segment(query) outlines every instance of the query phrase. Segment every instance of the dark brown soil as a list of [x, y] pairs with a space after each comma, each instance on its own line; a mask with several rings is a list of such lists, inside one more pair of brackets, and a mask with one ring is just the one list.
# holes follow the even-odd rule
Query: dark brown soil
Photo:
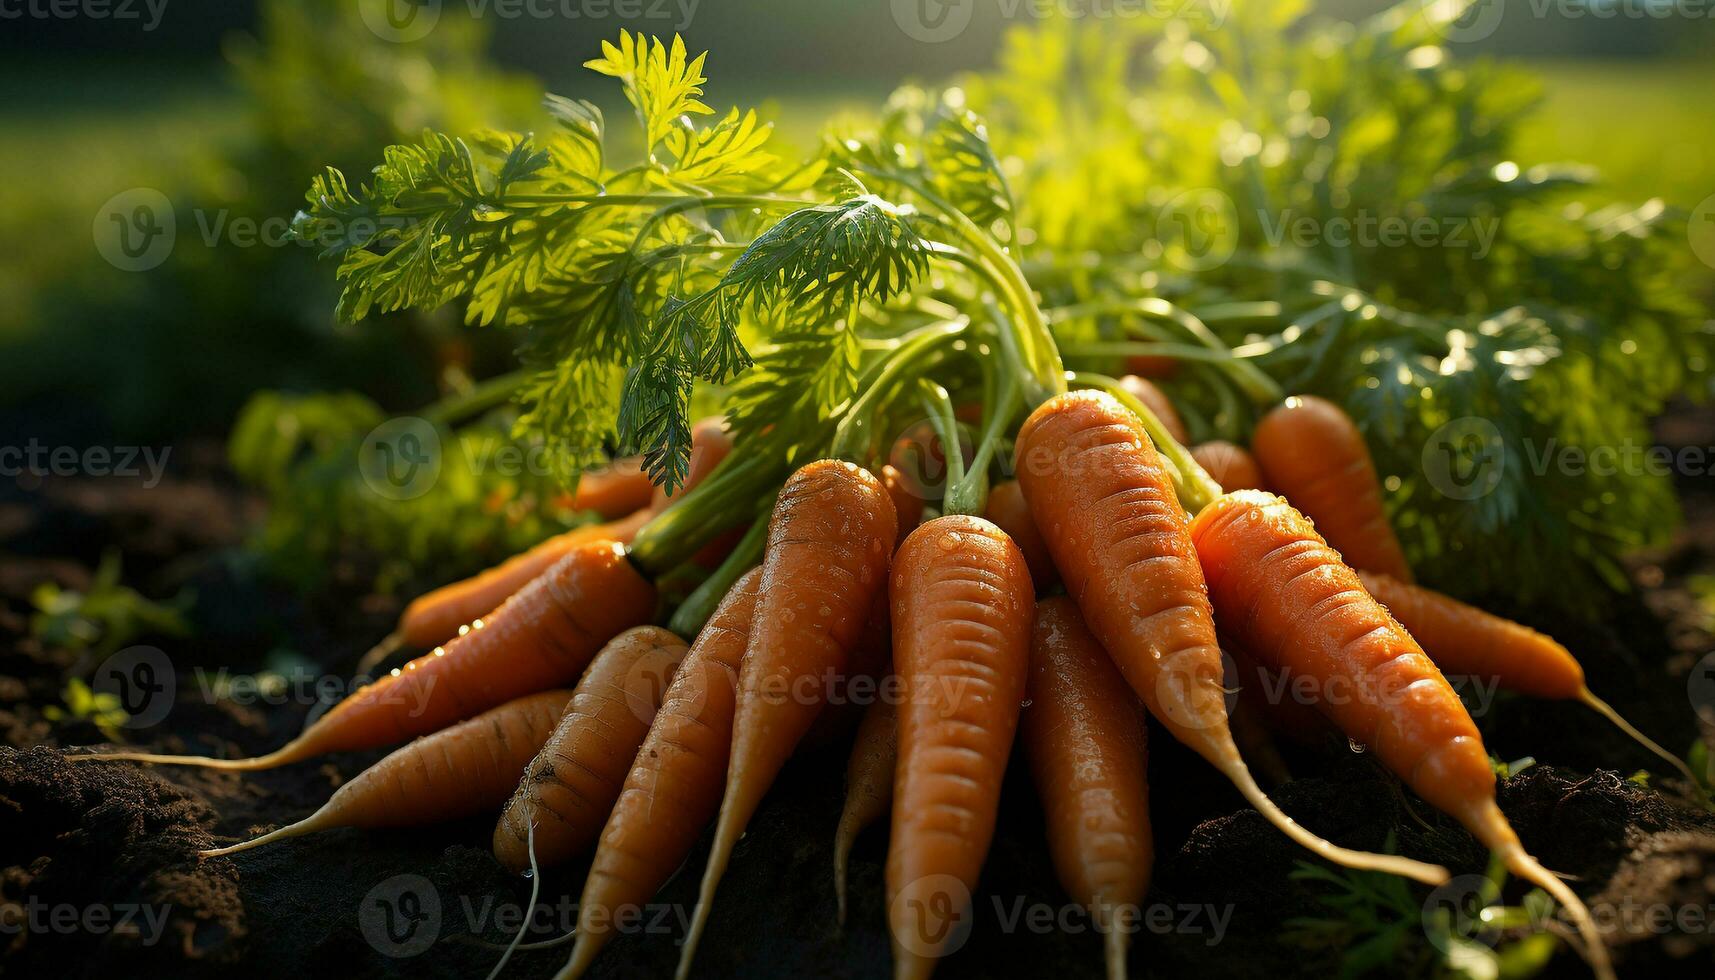
[[[43, 579], [78, 586], [109, 547], [125, 552], [127, 581], [162, 596], [188, 585], [198, 592], [196, 637], [165, 641], [184, 689], [196, 665], [253, 671], [284, 652], [344, 672], [397, 612], [388, 601], [332, 594], [309, 606], [260, 580], [233, 548], [254, 508], [211, 468], [145, 494], [122, 486], [50, 486], [0, 499], [0, 726], [9, 747], [0, 750], [0, 971], [8, 976], [486, 976], [530, 894], [530, 881], [506, 875], [487, 853], [488, 819], [400, 832], [334, 831], [204, 863], [193, 852], [304, 816], [381, 752], [249, 775], [66, 760], [57, 747], [103, 741], [90, 724], [46, 720], [75, 661], [27, 638], [27, 592]], [[1698, 807], [1653, 758], [1578, 706], [1506, 698], [1481, 720], [1495, 755], [1538, 760], [1503, 784], [1500, 801], [1529, 848], [1617, 924], [1611, 939], [1623, 977], [1715, 976], [1715, 813]], [[1302, 919], [1342, 919], [1322, 903], [1331, 888], [1292, 875], [1304, 858], [1201, 763], [1157, 731], [1151, 746], [1152, 809], [1158, 853], [1148, 930], [1134, 938], [1133, 976], [1268, 978], [1332, 975], [1347, 951], [1337, 942], [1306, 943]], [[698, 960], [698, 976], [886, 977], [890, 974], [882, 879], [885, 833], [874, 829], [859, 842], [852, 870], [853, 922], [836, 926], [829, 847], [842, 796], [843, 745], [811, 751], [790, 766], [738, 849]], [[1707, 611], [1685, 587], [1690, 577], [1715, 570], [1715, 497], [1694, 486], [1687, 494], [1688, 528], [1672, 548], [1640, 558], [1633, 573], [1640, 588], [1594, 629], [1534, 620], [1567, 641], [1589, 668], [1591, 686], [1669, 747], [1685, 749], [1698, 735], [1685, 678], [1712, 648]], [[1068, 906], [1052, 874], [1027, 774], [1014, 764], [968, 941], [940, 970], [939, 977], [1099, 976], [1101, 941]], [[1352, 846], [1387, 847], [1477, 874], [1487, 857], [1467, 835], [1385, 777], [1369, 757], [1335, 744], [1286, 751], [1295, 780], [1276, 789], [1283, 808], [1318, 832]], [[309, 704], [247, 707], [182, 695], [162, 725], [129, 734], [131, 742], [159, 750], [241, 755], [276, 747], [302, 726]], [[706, 839], [635, 929], [598, 959], [595, 977], [659, 977], [671, 971], [706, 849]], [[552, 938], [573, 921], [583, 867], [546, 871], [529, 938]], [[506, 975], [547, 978], [563, 960], [564, 949], [516, 953]], [[1378, 913], [1405, 922], [1403, 957], [1423, 951], [1419, 907]], [[1588, 976], [1577, 957], [1562, 951], [1544, 975]], [[1645, 768], [1649, 787], [1627, 778]]]

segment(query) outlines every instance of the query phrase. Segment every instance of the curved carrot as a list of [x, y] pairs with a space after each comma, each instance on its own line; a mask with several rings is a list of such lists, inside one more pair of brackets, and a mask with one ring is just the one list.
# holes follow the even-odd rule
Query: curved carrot
[[507, 601], [477, 627], [347, 697], [281, 749], [256, 758], [228, 759], [129, 753], [71, 756], [67, 759], [125, 760], [248, 771], [271, 768], [327, 753], [377, 747], [425, 735], [513, 699], [576, 679], [606, 641], [625, 629], [648, 620], [654, 611], [655, 589], [631, 564], [622, 545], [601, 540], [581, 545]]
[[1089, 908], [1105, 937], [1108, 980], [1124, 980], [1131, 915], [1145, 896], [1153, 864], [1146, 777], [1146, 726], [1142, 707], [1084, 623], [1075, 603], [1063, 595], [1037, 603], [1027, 690], [1028, 706], [1021, 715], [1021, 737], [1046, 817], [1048, 839], [1059, 881], [1075, 901]]
[[1647, 749], [1672, 765], [1695, 786], [1700, 784], [1688, 765], [1634, 727], [1588, 688], [1582, 667], [1566, 647], [1543, 633], [1469, 605], [1425, 587], [1400, 582], [1384, 575], [1358, 572], [1367, 591], [1387, 608], [1421, 645], [1427, 655], [1446, 674], [1492, 678], [1502, 688], [1541, 698], [1578, 700], [1598, 712]]
[[619, 634], [600, 651], [577, 686], [561, 721], [525, 769], [494, 829], [492, 851], [503, 866], [515, 872], [530, 867], [531, 823], [535, 823], [534, 850], [539, 866], [551, 866], [583, 853], [595, 841], [610, 812], [672, 676], [687, 651], [679, 636], [658, 627], [640, 626]]
[[549, 538], [526, 551], [472, 577], [434, 589], [409, 603], [400, 618], [399, 635], [406, 646], [430, 648], [457, 636], [459, 629], [495, 611], [503, 602], [580, 545], [596, 541], [613, 541], [626, 545], [655, 512], [647, 507], [613, 521], [575, 528]]
[[1319, 531], [1353, 568], [1386, 574], [1406, 583], [1414, 578], [1385, 510], [1376, 470], [1361, 433], [1348, 415], [1334, 403], [1314, 396], [1293, 396], [1265, 416], [1254, 430], [1251, 449], [1269, 486], [1315, 522]]
[[737, 841], [777, 773], [815, 719], [823, 703], [815, 686], [822, 677], [841, 674], [866, 622], [877, 590], [883, 589], [896, 532], [894, 507], [879, 481], [867, 471], [849, 463], [823, 459], [800, 468], [783, 486], [771, 517], [758, 602], [741, 673], [726, 785], [712, 848], [676, 976], [684, 980], [712, 904], [712, 898]]
[[697, 637], [672, 680], [604, 828], [581, 896], [575, 946], [559, 980], [581, 977], [612, 935], [614, 919], [621, 910], [643, 906], [687, 856], [701, 831], [718, 810], [729, 755], [738, 673], [750, 631], [762, 572], [756, 567], [738, 579]]
[[1051, 587], [1060, 580], [1047, 546], [1033, 520], [1021, 486], [1015, 479], [996, 484], [990, 491], [984, 517], [1000, 527], [1012, 539], [1026, 559], [1034, 583], [1039, 592]]
[[929, 977], [952, 921], [924, 922], [920, 914], [968, 916], [968, 902], [993, 835], [1001, 785], [1016, 729], [1028, 668], [1034, 589], [1023, 556], [1001, 529], [981, 518], [951, 514], [921, 526], [898, 549], [890, 584], [895, 640], [895, 665], [907, 695], [897, 719], [898, 753], [886, 877], [896, 980]]
[[1188, 433], [1182, 419], [1168, 396], [1153, 382], [1135, 374], [1129, 374], [1119, 379], [1120, 387], [1153, 412], [1173, 439], [1180, 444], [1188, 443]]
[[1585, 906], [1570, 889], [1526, 852], [1496, 802], [1495, 779], [1480, 734], [1454, 691], [1407, 631], [1366, 591], [1357, 575], [1318, 534], [1309, 520], [1278, 496], [1243, 490], [1218, 499], [1197, 516], [1192, 531], [1214, 603], [1227, 630], [1262, 662], [1283, 671], [1310, 676], [1325, 690], [1346, 687], [1353, 696], [1321, 699], [1319, 709], [1350, 738], [1369, 746], [1379, 760], [1429, 803], [1454, 816], [1518, 875], [1549, 891], [1572, 916], [1587, 944], [1590, 961], [1601, 976], [1612, 976], [1606, 949]]
[[1239, 754], [1230, 731], [1225, 701], [1224, 668], [1209, 600], [1190, 534], [1190, 523], [1175, 494], [1169, 472], [1137, 417], [1109, 394], [1081, 390], [1049, 399], [1030, 416], [1017, 436], [1018, 479], [1070, 594], [1078, 602], [1090, 630], [1108, 651], [1135, 692], [1168, 731], [1226, 775], [1253, 806], [1293, 840], [1339, 865], [1396, 873], [1437, 884], [1448, 879], [1445, 869], [1399, 857], [1346, 850], [1319, 838], [1289, 818], [1262, 792]]
[[857, 838], [863, 830], [887, 813], [892, 799], [895, 763], [897, 758], [896, 705], [891, 698], [878, 698], [865, 712], [858, 728], [846, 771], [846, 796], [836, 831], [834, 849], [834, 875], [839, 923], [844, 924], [847, 910], [847, 875], [850, 853]]
[[392, 753], [338, 788], [324, 805], [308, 817], [242, 843], [201, 851], [201, 857], [224, 856], [282, 839], [338, 827], [374, 828], [412, 826], [470, 816], [502, 805], [515, 787], [518, 774], [546, 741], [563, 714], [573, 692], [561, 688], [519, 698], [453, 726], [417, 739]]
[[1245, 449], [1233, 443], [1222, 440], [1212, 440], [1193, 447], [1190, 451], [1193, 458], [1220, 486], [1224, 493], [1244, 489], [1262, 489], [1264, 485], [1262, 473], [1254, 457]]

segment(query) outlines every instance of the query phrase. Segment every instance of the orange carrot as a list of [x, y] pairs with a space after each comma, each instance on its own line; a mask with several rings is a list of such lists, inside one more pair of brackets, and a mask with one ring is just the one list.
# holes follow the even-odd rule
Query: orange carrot
[[850, 652], [847, 667], [836, 680], [843, 685], [843, 690], [830, 690], [830, 694], [838, 695], [823, 707], [800, 743], [801, 750], [810, 751], [848, 738], [860, 722], [865, 707], [857, 697], [889, 673], [891, 658], [891, 634], [889, 605], [885, 590], [878, 589], [862, 633]]
[[883, 464], [878, 475], [895, 509], [897, 529], [896, 547], [920, 523], [924, 508], [924, 498], [913, 490], [902, 473], [891, 464]]
[[507, 599], [576, 548], [593, 541], [613, 541], [626, 545], [655, 512], [646, 508], [614, 521], [578, 527], [554, 536], [480, 574], [433, 590], [410, 602], [401, 617], [398, 631], [405, 645], [423, 648], [432, 647], [456, 636], [460, 628], [494, 611]]
[[1179, 361], [1172, 357], [1157, 355], [1131, 355], [1125, 359], [1125, 368], [1128, 373], [1147, 379], [1166, 379], [1175, 375], [1179, 367]]
[[1124, 980], [1131, 915], [1143, 901], [1154, 860], [1147, 803], [1146, 726], [1142, 707], [1084, 623], [1074, 601], [1062, 595], [1037, 603], [1027, 692], [1028, 706], [1021, 714], [1021, 738], [1043, 806], [1049, 844], [1059, 881], [1074, 900], [1090, 909], [1105, 938], [1108, 980]]
[[699, 485], [730, 453], [733, 443], [722, 416], [712, 416], [700, 420], [692, 426], [692, 447], [686, 478], [682, 487], [670, 496], [660, 486], [653, 489], [649, 506], [656, 511], [663, 510]]
[[823, 459], [798, 469], [781, 490], [770, 522], [758, 602], [741, 673], [727, 779], [712, 849], [701, 885], [698, 904], [685, 939], [677, 976], [682, 980], [688, 972], [719, 881], [740, 835], [782, 766], [816, 718], [823, 703], [816, 686], [822, 677], [841, 675], [866, 622], [877, 590], [883, 589], [896, 529], [894, 507], [881, 483], [867, 471], [849, 463]]
[[609, 520], [628, 515], [649, 505], [655, 490], [639, 456], [631, 456], [611, 460], [605, 468], [593, 469], [580, 475], [575, 490], [564, 502], [573, 510], [594, 511]]
[[[907, 697], [899, 708], [892, 827], [886, 874], [896, 980], [922, 980], [931, 974], [951, 925], [970, 913], [969, 901], [992, 837], [1000, 793], [1026, 683], [1035, 594], [1024, 557], [1001, 529], [981, 518], [953, 514], [922, 525], [898, 549], [890, 584], [895, 640], [895, 665]], [[924, 921], [923, 913], [942, 921]]]
[[531, 824], [536, 824], [533, 848], [539, 865], [549, 866], [582, 854], [598, 838], [673, 674], [686, 653], [686, 646], [674, 633], [652, 626], [639, 626], [618, 635], [602, 649], [578, 684], [559, 724], [529, 764], [498, 821], [493, 836], [493, 854], [508, 870], [521, 871], [530, 866]]
[[1190, 449], [1193, 458], [1220, 486], [1224, 493], [1242, 489], [1263, 489], [1263, 477], [1255, 459], [1247, 450], [1230, 442], [1219, 440], [1211, 440]]
[[256, 758], [226, 759], [132, 753], [67, 756], [71, 759], [127, 760], [247, 771], [271, 768], [327, 753], [384, 746], [430, 733], [521, 696], [561, 685], [577, 678], [606, 641], [623, 630], [648, 620], [654, 611], [655, 589], [630, 563], [621, 544], [599, 540], [581, 545], [463, 635], [348, 696], [281, 749]]
[[738, 673], [751, 628], [762, 571], [756, 567], [738, 579], [702, 630], [675, 675], [608, 818], [581, 896], [575, 946], [560, 978], [568, 980], [582, 975], [612, 935], [615, 918], [625, 909], [640, 908], [663, 885], [688, 854], [701, 831], [718, 810], [729, 755]]
[[1168, 396], [1155, 383], [1132, 373], [1119, 379], [1120, 387], [1153, 412], [1173, 439], [1180, 444], [1188, 443], [1188, 433], [1182, 420]]
[[1395, 856], [1352, 851], [1332, 845], [1291, 820], [1260, 789], [1236, 749], [1228, 723], [1222, 660], [1212, 613], [1190, 534], [1190, 523], [1175, 494], [1169, 472], [1137, 417], [1105, 392], [1081, 391], [1052, 398], [1033, 413], [1018, 434], [1018, 475], [1037, 527], [1042, 531], [1069, 593], [1076, 599], [1089, 626], [1151, 713], [1178, 739], [1214, 765], [1267, 818], [1295, 841], [1333, 862], [1356, 868], [1389, 871], [1437, 884], [1448, 879], [1445, 869]]
[[1350, 738], [1369, 746], [1378, 759], [1428, 802], [1455, 817], [1516, 874], [1547, 890], [1572, 917], [1584, 937], [1590, 961], [1600, 976], [1613, 976], [1604, 944], [1583, 903], [1565, 884], [1528, 854], [1496, 803], [1495, 780], [1480, 734], [1454, 691], [1407, 631], [1366, 591], [1357, 575], [1318, 534], [1310, 521], [1279, 497], [1258, 491], [1244, 491], [1219, 498], [1197, 516], [1192, 531], [1214, 603], [1227, 630], [1263, 663], [1285, 672], [1312, 677], [1323, 690], [1347, 689], [1353, 696], [1320, 699], [1319, 709]]
[[859, 725], [846, 772], [846, 796], [836, 832], [834, 848], [834, 874], [839, 923], [844, 924], [847, 910], [847, 875], [850, 853], [859, 833], [887, 813], [892, 799], [895, 762], [897, 757], [896, 706], [891, 698], [878, 698], [866, 711]]
[[1015, 479], [996, 484], [990, 491], [984, 516], [1007, 533], [1025, 557], [1035, 586], [1040, 592], [1050, 588], [1060, 580], [1047, 546], [1035, 525], [1021, 487]]
[[[888, 462], [899, 475], [901, 488], [919, 500], [940, 499], [944, 494], [949, 469], [944, 445], [931, 422], [923, 420], [908, 428], [893, 445], [889, 453]], [[967, 461], [973, 456], [973, 448], [961, 438], [960, 450]]]
[[1349, 416], [1334, 403], [1312, 396], [1293, 396], [1263, 418], [1253, 434], [1252, 450], [1268, 485], [1316, 523], [1318, 529], [1353, 568], [1386, 574], [1406, 583], [1414, 578], [1386, 513], [1376, 470], [1363, 437]]
[[1491, 614], [1430, 589], [1400, 582], [1382, 574], [1358, 573], [1366, 589], [1411, 633], [1434, 663], [1446, 674], [1491, 678], [1499, 687], [1539, 698], [1578, 700], [1604, 716], [1644, 747], [1671, 764], [1695, 786], [1700, 784], [1687, 764], [1635, 728], [1588, 688], [1582, 667], [1568, 649], [1550, 637], [1521, 624]]
[[338, 827], [372, 828], [413, 826], [470, 816], [502, 805], [517, 784], [517, 775], [549, 738], [573, 694], [560, 688], [519, 698], [448, 728], [420, 738], [400, 748], [338, 788], [326, 804], [306, 818], [245, 842], [200, 852], [202, 857], [225, 856], [277, 840]]

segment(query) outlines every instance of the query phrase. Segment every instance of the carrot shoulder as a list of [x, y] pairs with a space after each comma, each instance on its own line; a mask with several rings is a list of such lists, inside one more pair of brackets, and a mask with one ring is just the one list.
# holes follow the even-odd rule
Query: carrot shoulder
[[824, 703], [819, 686], [826, 677], [842, 675], [867, 620], [877, 591], [886, 588], [886, 574], [896, 532], [895, 507], [879, 481], [867, 471], [849, 463], [823, 459], [800, 468], [783, 486], [771, 517], [756, 612], [741, 671], [726, 784], [712, 848], [677, 973], [681, 980], [688, 972], [718, 884], [737, 841], [778, 772], [817, 717]]
[[1608, 976], [1607, 953], [1585, 907], [1571, 890], [1527, 853], [1496, 803], [1495, 779], [1480, 734], [1455, 692], [1414, 640], [1364, 588], [1358, 576], [1317, 533], [1310, 521], [1278, 496], [1246, 490], [1219, 498], [1198, 516], [1193, 532], [1212, 596], [1226, 630], [1259, 660], [1278, 670], [1308, 676], [1324, 691], [1340, 690], [1343, 696], [1322, 698], [1318, 708], [1349, 737], [1368, 746], [1378, 759], [1428, 802], [1455, 817], [1517, 874], [1548, 890], [1573, 916], [1588, 944], [1591, 963]]
[[580, 855], [592, 845], [604, 825], [673, 674], [686, 652], [686, 646], [674, 633], [652, 626], [641, 626], [619, 634], [603, 648], [576, 687], [562, 720], [526, 768], [493, 833], [493, 853], [503, 866], [518, 872], [530, 866], [531, 824], [536, 824], [533, 842], [536, 861], [546, 867]]
[[729, 755], [738, 673], [752, 624], [762, 570], [747, 571], [733, 586], [695, 640], [672, 681], [607, 820], [579, 902], [576, 944], [559, 980], [580, 977], [612, 935], [616, 918], [623, 910], [644, 905], [681, 864], [704, 827], [718, 811]]
[[1413, 576], [1383, 504], [1381, 486], [1368, 448], [1353, 420], [1334, 403], [1314, 396], [1293, 396], [1260, 420], [1253, 435], [1252, 449], [1270, 488], [1283, 496], [1315, 522], [1320, 532], [1352, 567], [1385, 574], [1409, 583]]
[[304, 819], [247, 842], [201, 852], [203, 857], [227, 855], [280, 839], [343, 826], [370, 828], [413, 826], [470, 816], [501, 805], [515, 787], [518, 772], [528, 763], [556, 726], [573, 693], [561, 688], [522, 697], [453, 726], [422, 737], [393, 752], [340, 787], [320, 809]]
[[1146, 728], [1142, 706], [1085, 625], [1074, 601], [1062, 595], [1038, 602], [1032, 640], [1026, 707], [1021, 716], [1021, 738], [1044, 810], [1049, 844], [1059, 881], [1075, 901], [1089, 908], [1106, 939], [1108, 980], [1124, 980], [1127, 941], [1132, 924], [1126, 919], [1143, 901], [1153, 864], [1146, 771]]
[[1108, 394], [1084, 390], [1055, 397], [1038, 408], [1023, 425], [1017, 443], [1019, 480], [1069, 593], [1076, 599], [1087, 623], [1138, 696], [1169, 732], [1225, 774], [1253, 806], [1294, 840], [1335, 863], [1396, 873], [1437, 884], [1447, 879], [1446, 869], [1394, 856], [1370, 854], [1336, 847], [1291, 820], [1261, 791], [1238, 752], [1228, 723], [1224, 670], [1215, 624], [1187, 517], [1176, 496], [1171, 477], [1137, 417]]
[[965, 915], [992, 837], [1001, 786], [1016, 728], [1027, 674], [1034, 591], [1023, 555], [1000, 528], [981, 518], [953, 514], [924, 524], [905, 541], [896, 557], [890, 587], [894, 627], [895, 664], [906, 695], [898, 714], [898, 742], [891, 836], [886, 876], [897, 980], [929, 977], [951, 926]]

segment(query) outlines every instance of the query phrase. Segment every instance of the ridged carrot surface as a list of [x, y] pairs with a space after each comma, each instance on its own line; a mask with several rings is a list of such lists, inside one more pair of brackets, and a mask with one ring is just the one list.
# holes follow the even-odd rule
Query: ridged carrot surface
[[762, 572], [758, 567], [739, 578], [697, 637], [674, 677], [607, 820], [580, 899], [576, 944], [561, 978], [580, 977], [612, 935], [616, 912], [644, 905], [680, 866], [707, 824], [718, 812], [728, 763], [738, 675], [752, 624]]
[[606, 823], [672, 677], [688, 649], [671, 631], [644, 625], [619, 634], [602, 649], [575, 688], [569, 705], [553, 733], [526, 767], [494, 830], [493, 852], [502, 865], [516, 872], [529, 867], [530, 825], [535, 822], [533, 846], [538, 864], [549, 867], [588, 851]]
[[1021, 720], [1021, 738], [1043, 808], [1050, 850], [1061, 885], [1076, 902], [1092, 910], [1105, 937], [1108, 980], [1124, 980], [1129, 929], [1136, 927], [1124, 917], [1140, 906], [1147, 889], [1154, 857], [1147, 801], [1146, 730], [1143, 708], [1085, 624], [1074, 601], [1061, 595], [1037, 603], [1025, 707]]
[[783, 486], [771, 517], [755, 617], [741, 671], [727, 779], [712, 848], [692, 922], [683, 947], [678, 976], [686, 976], [719, 881], [740, 835], [783, 765], [823, 709], [822, 679], [843, 674], [866, 623], [877, 591], [884, 590], [897, 527], [894, 506], [878, 479], [867, 471], [847, 462], [823, 459], [800, 468]]
[[964, 916], [992, 837], [1000, 793], [1026, 683], [1035, 594], [1024, 557], [1002, 530], [984, 519], [954, 514], [924, 524], [904, 542], [896, 556], [891, 581], [895, 665], [905, 695], [897, 719], [898, 752], [886, 879], [897, 980], [929, 977], [937, 960], [947, 921], [935, 921], [938, 910]]
[[1367, 445], [1353, 420], [1336, 404], [1315, 396], [1292, 396], [1260, 421], [1253, 435], [1251, 448], [1269, 488], [1287, 498], [1301, 512], [1313, 520], [1322, 536], [1354, 568], [1386, 574], [1406, 583], [1414, 580], [1397, 537], [1387, 517], [1378, 476]]
[[1050, 398], [1026, 420], [1017, 440], [1017, 472], [1032, 513], [1067, 587], [1089, 626], [1142, 701], [1169, 732], [1220, 770], [1270, 821], [1302, 845], [1337, 863], [1403, 874], [1437, 884], [1447, 879], [1446, 870], [1401, 858], [1350, 851], [1320, 839], [1287, 817], [1258, 787], [1237, 750], [1228, 723], [1222, 659], [1213, 616], [1187, 517], [1175, 494], [1171, 477], [1138, 418], [1107, 393], [1081, 391]]
[[1350, 738], [1362, 744], [1425, 800], [1459, 820], [1486, 846], [1502, 855], [1513, 872], [1549, 890], [1573, 915], [1591, 948], [1592, 963], [1601, 971], [1607, 968], [1606, 952], [1583, 905], [1565, 885], [1528, 855], [1496, 803], [1495, 779], [1481, 736], [1458, 696], [1408, 632], [1365, 589], [1358, 576], [1287, 501], [1266, 492], [1245, 491], [1220, 497], [1198, 515], [1192, 530], [1223, 629], [1266, 665], [1291, 674], [1309, 676], [1328, 696], [1318, 708]]

